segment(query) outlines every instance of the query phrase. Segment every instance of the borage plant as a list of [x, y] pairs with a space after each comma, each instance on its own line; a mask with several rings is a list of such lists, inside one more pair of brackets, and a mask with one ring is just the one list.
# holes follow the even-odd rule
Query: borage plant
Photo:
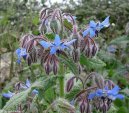
[[[77, 112], [86, 113], [90, 113], [96, 110], [105, 113], [109, 110], [115, 99], [122, 99], [125, 97], [121, 94], [119, 94], [120, 88], [112, 81], [104, 78], [96, 72], [92, 72], [87, 70], [82, 64], [80, 58], [83, 58], [83, 62], [87, 59], [91, 59], [95, 57], [98, 50], [98, 46], [94, 39], [97, 38], [99, 31], [104, 28], [109, 26], [109, 15], [103, 22], [99, 22], [91, 21], [84, 29], [79, 29], [76, 21], [76, 17], [69, 13], [64, 13], [59, 9], [54, 10], [50, 8], [46, 8], [41, 10], [40, 15], [40, 25], [39, 27], [40, 35], [36, 36], [32, 34], [28, 34], [22, 37], [20, 41], [20, 47], [16, 50], [17, 58], [18, 58], [17, 62], [20, 66], [23, 58], [27, 63], [30, 68], [34, 63], [36, 64], [40, 63], [44, 71], [41, 71], [40, 76], [34, 76], [35, 79], [32, 80], [35, 82], [30, 85], [30, 81], [27, 79], [25, 84], [20, 82], [15, 85], [15, 93], [10, 92], [3, 94], [3, 96], [10, 99], [6, 104], [2, 110], [18, 110], [22, 112], [27, 112], [50, 113], [56, 112], [61, 113], [73, 113]], [[65, 80], [67, 79], [66, 74], [72, 72], [74, 75], [66, 83], [66, 89], [65, 86]], [[74, 83], [76, 82], [79, 84], [76, 93], [73, 86], [78, 84]], [[45, 74], [50, 76], [42, 76]], [[71, 98], [68, 97], [72, 94]], [[85, 77], [81, 75], [86, 75]]]

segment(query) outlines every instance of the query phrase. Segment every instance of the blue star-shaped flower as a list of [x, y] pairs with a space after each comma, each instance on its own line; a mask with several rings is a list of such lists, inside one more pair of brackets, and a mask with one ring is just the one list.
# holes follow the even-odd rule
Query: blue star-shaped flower
[[[28, 89], [31, 85], [30, 81], [27, 79], [25, 85], [21, 85], [21, 87], [20, 88], [24, 89]], [[38, 94], [38, 92], [35, 88], [32, 92], [32, 94]]]
[[16, 94], [14, 93], [13, 93], [9, 91], [7, 92], [9, 93], [6, 93], [2, 94], [2, 96], [9, 99], [14, 95]]
[[59, 35], [56, 34], [54, 42], [51, 43], [46, 41], [40, 41], [40, 44], [45, 48], [49, 48], [50, 46], [50, 54], [53, 55], [51, 54], [56, 54], [56, 51], [59, 50], [64, 50], [64, 49], [69, 47], [72, 43], [76, 41], [76, 39], [74, 39], [68, 42], [61, 42]]
[[20, 64], [22, 56], [24, 58], [26, 58], [27, 54], [26, 49], [24, 48], [18, 48], [16, 51], [17, 59], [18, 57], [17, 63]]
[[100, 23], [101, 22], [95, 23], [94, 21], [90, 21], [88, 29], [87, 29], [82, 33], [84, 38], [86, 36], [89, 34], [91, 39], [92, 38], [102, 29], [102, 28], [107, 27], [110, 25], [109, 20], [109, 15], [104, 21]]
[[109, 90], [108, 91], [108, 87], [106, 87], [103, 89], [99, 89], [94, 92], [89, 94], [88, 99], [93, 99], [95, 97], [107, 97], [112, 100], [114, 100], [118, 98], [120, 99], [124, 99], [124, 95], [120, 94], [119, 95], [119, 90], [120, 90], [119, 86], [116, 85], [113, 89]]

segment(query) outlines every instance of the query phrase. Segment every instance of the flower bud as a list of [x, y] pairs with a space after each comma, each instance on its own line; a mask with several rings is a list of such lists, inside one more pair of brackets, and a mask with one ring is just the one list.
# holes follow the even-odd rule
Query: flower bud
[[58, 68], [58, 64], [54, 62], [53, 67], [53, 72], [55, 76], [57, 73]]
[[80, 59], [80, 50], [78, 49], [74, 50], [72, 52], [72, 57], [75, 62], [78, 62]]
[[103, 89], [105, 85], [104, 84], [104, 78], [101, 76], [97, 77], [99, 76], [95, 76], [95, 82], [98, 88]]
[[74, 78], [76, 77], [73, 77], [67, 81], [66, 87], [66, 91], [69, 92], [72, 88], [74, 84]]
[[30, 55], [27, 55], [26, 59], [28, 66], [30, 66], [32, 62], [31, 59]]
[[51, 68], [49, 64], [50, 63], [46, 63], [44, 67], [45, 67], [45, 71], [47, 75], [48, 73], [48, 76], [51, 71]]
[[40, 26], [39, 25], [39, 30], [41, 34], [45, 34], [47, 31], [47, 27], [49, 27], [45, 24], [46, 22], [46, 20], [42, 20]]
[[80, 111], [81, 113], [85, 113], [86, 107], [87, 107], [85, 102], [83, 100], [80, 105]]
[[97, 51], [97, 46], [95, 45], [97, 44], [93, 45], [92, 50], [92, 56], [95, 56]]

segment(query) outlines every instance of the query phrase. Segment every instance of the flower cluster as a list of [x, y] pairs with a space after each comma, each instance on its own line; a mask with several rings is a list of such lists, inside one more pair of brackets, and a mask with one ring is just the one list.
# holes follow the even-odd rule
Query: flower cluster
[[[25, 84], [21, 82], [16, 83], [15, 88], [17, 93], [17, 89], [18, 90], [26, 90], [31, 87], [31, 85], [30, 80], [27, 79], [25, 83]], [[3, 93], [2, 96], [9, 99], [15, 95], [16, 93], [15, 93], [8, 91], [8, 93]], [[34, 89], [32, 92], [32, 95], [34, 95], [38, 94], [38, 90]]]
[[118, 98], [121, 99], [125, 98], [124, 97], [122, 94], [118, 94], [120, 89], [119, 86], [115, 86], [113, 89], [109, 90], [107, 85], [106, 87], [105, 85], [105, 88], [103, 89], [99, 89], [92, 93], [90, 93], [88, 99], [92, 99], [96, 97], [104, 98], [108, 98], [112, 100], [114, 100]]
[[[87, 26], [87, 27], [83, 29], [79, 29], [76, 22], [77, 17], [74, 16], [68, 13], [62, 13], [61, 9], [56, 9], [46, 8], [41, 10], [40, 15], [40, 23], [39, 30], [40, 34], [41, 35], [37, 36], [30, 34], [25, 35], [21, 39], [21, 44], [20, 42], [21, 47], [16, 50], [16, 53], [18, 58], [17, 62], [20, 63], [22, 58], [27, 61], [28, 65], [30, 65], [39, 61], [44, 69], [47, 75], [48, 75], [52, 72], [53, 72], [55, 76], [58, 72], [60, 60], [59, 57], [64, 56], [65, 58], [69, 58], [69, 57], [77, 64], [79, 72], [81, 72], [80, 58], [81, 54], [85, 55], [86, 57], [91, 58], [95, 56], [98, 50], [98, 47], [94, 39], [96, 37], [97, 37], [100, 30], [106, 27], [109, 27], [110, 23], [109, 22], [109, 16], [105, 18], [106, 19], [102, 22], [96, 22], [92, 20]], [[76, 101], [79, 105], [80, 111], [82, 113], [91, 113], [92, 111], [91, 105], [91, 101], [96, 109], [101, 111], [104, 113], [109, 110], [110, 107], [113, 100], [117, 99], [122, 99], [125, 97], [121, 94], [119, 94], [120, 89], [119, 86], [115, 85], [111, 80], [106, 80], [105, 81], [103, 77], [97, 78], [98, 77], [95, 73], [91, 73], [84, 81], [81, 77], [77, 76], [73, 77], [72, 78], [68, 80], [66, 87], [66, 92], [70, 92], [74, 85], [75, 79], [81, 81], [83, 87], [82, 89], [75, 97], [72, 101], [73, 105]], [[21, 84], [18, 84], [18, 89], [26, 89], [30, 87], [30, 83], [27, 79], [25, 85]], [[87, 88], [86, 83], [89, 78], [93, 80], [94, 84]], [[9, 91], [9, 96], [5, 94], [3, 96], [11, 98], [14, 94], [10, 92]], [[33, 90], [32, 93], [37, 94], [38, 92], [37, 90]]]
[[[83, 113], [91, 113], [92, 111], [92, 109], [96, 108], [98, 110], [104, 112], [102, 113], [106, 113], [109, 109], [111, 107], [111, 103], [116, 99], [124, 99], [124, 95], [120, 94], [119, 93], [120, 89], [118, 85], [116, 85], [110, 80], [104, 80], [104, 78], [102, 76], [98, 77], [98, 75], [94, 73], [92, 73], [86, 78], [85, 82], [79, 77], [75, 77], [75, 76], [71, 78], [67, 81], [66, 87], [66, 91], [69, 92], [71, 91], [74, 85], [74, 81], [75, 79], [79, 79], [81, 81], [83, 88], [75, 97], [71, 102], [72, 106], [73, 105], [76, 103], [78, 103], [80, 108], [80, 112]], [[92, 79], [94, 83], [94, 85], [92, 86], [87, 88], [85, 85], [86, 83], [89, 79], [89, 78], [93, 78]], [[92, 100], [92, 105], [91, 103]]]
[[[53, 71], [54, 74], [57, 74], [59, 65], [58, 55], [61, 54], [66, 57], [71, 56], [76, 63], [79, 64], [80, 56], [81, 52], [88, 57], [92, 57], [95, 56], [98, 49], [97, 45], [94, 40], [93, 37], [97, 36], [98, 33], [102, 28], [110, 26], [109, 21], [109, 17], [107, 17], [102, 23], [98, 22], [90, 21], [89, 25], [88, 26], [84, 31], [82, 30], [78, 30], [78, 28], [76, 22], [76, 17], [68, 13], [62, 13], [61, 9], [56, 9], [54, 10], [50, 8], [45, 8], [47, 9], [42, 9], [40, 13], [40, 21], [41, 23], [39, 29], [41, 35], [37, 36], [30, 34], [23, 36], [21, 40], [21, 47], [15, 51], [18, 57], [17, 63], [18, 62], [20, 64], [22, 56], [27, 62], [29, 66], [33, 63], [37, 62], [37, 59], [40, 59], [41, 63], [41, 64], [44, 68], [47, 74], [48, 74]], [[55, 36], [55, 38], [54, 42], [48, 39], [50, 37], [46, 37], [46, 34], [50, 34]], [[65, 50], [69, 51], [70, 52], [66, 52]], [[69, 26], [71, 24], [72, 28]]]

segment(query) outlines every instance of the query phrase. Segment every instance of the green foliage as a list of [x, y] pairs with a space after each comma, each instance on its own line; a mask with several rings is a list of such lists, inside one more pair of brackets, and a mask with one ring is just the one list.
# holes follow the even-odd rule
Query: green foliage
[[78, 94], [79, 93], [81, 88], [79, 87], [74, 87], [70, 92], [65, 95], [66, 99], [70, 100], [71, 102], [73, 100], [77, 93]]
[[64, 25], [67, 29], [72, 30], [72, 24], [70, 22], [69, 23], [67, 19], [64, 20]]
[[59, 58], [61, 62], [65, 64], [70, 70], [71, 71], [76, 75], [79, 73], [78, 70], [76, 63], [70, 58], [66, 57], [60, 56], [60, 58]]
[[87, 58], [83, 55], [81, 55], [80, 62], [81, 64], [86, 66], [86, 69], [90, 69], [89, 70], [94, 69], [97, 70], [95, 69], [99, 69], [105, 66], [107, 65], [103, 62], [103, 61], [96, 57], [92, 58]]
[[55, 105], [54, 109], [59, 113], [67, 113], [71, 111], [72, 113], [74, 111], [75, 113], [75, 107], [70, 104], [67, 100], [62, 98], [57, 98], [59, 99], [55, 100]]
[[55, 37], [56, 36], [52, 33], [48, 34], [45, 34], [45, 35], [48, 39], [53, 40]]
[[20, 104], [21, 104], [26, 101], [27, 98], [29, 93], [30, 93], [31, 89], [30, 88], [25, 91], [15, 94], [16, 95], [12, 97], [6, 104], [3, 109], [4, 110], [16, 110], [16, 107]]
[[128, 111], [126, 107], [122, 106], [121, 106], [117, 112], [118, 113], [128, 113]]
[[119, 45], [124, 44], [125, 46], [128, 42], [129, 44], [129, 36], [125, 35], [123, 36], [121, 36], [112, 40], [110, 43], [111, 44]]
[[[129, 80], [128, 75], [129, 77], [129, 70], [128, 66], [129, 62], [129, 36], [124, 35], [125, 31], [124, 30], [125, 25], [129, 19], [129, 4], [128, 0], [111, 0], [113, 1], [105, 0], [81, 0], [78, 6], [73, 0], [69, 0], [72, 5], [72, 9], [69, 5], [65, 4], [68, 8], [63, 10], [74, 12], [77, 17], [79, 27], [83, 26], [84, 27], [91, 19], [96, 20], [103, 20], [106, 16], [110, 15], [110, 21], [111, 25], [108, 30], [102, 30], [102, 32], [105, 32], [105, 35], [100, 34], [101, 38], [96, 40], [100, 43], [101, 49], [94, 58], [87, 58], [81, 54], [80, 62], [88, 73], [92, 71], [101, 71], [102, 74], [105, 75], [105, 78], [109, 78], [115, 81], [115, 83], [119, 85], [122, 89], [122, 93], [126, 96], [124, 101], [118, 100], [115, 101], [108, 113], [128, 113], [129, 109], [129, 83], [128, 85]], [[30, 68], [23, 63], [23, 68], [21, 64], [18, 69], [22, 68], [21, 72], [14, 72], [13, 75], [18, 76], [21, 80], [25, 80], [28, 76], [31, 77], [33, 83], [30, 88], [24, 91], [18, 93], [8, 101], [4, 107], [0, 112], [1, 113], [5, 113], [9, 110], [16, 110], [17, 106], [21, 103], [25, 103], [28, 97], [30, 96], [33, 89], [37, 89], [40, 93], [34, 97], [32, 101], [31, 107], [31, 111], [36, 113], [40, 113], [49, 108], [49, 106], [53, 108], [48, 111], [51, 113], [68, 113], [70, 108], [76, 109], [66, 100], [72, 101], [76, 94], [80, 92], [81, 88], [79, 87], [74, 87], [71, 92], [65, 94], [65, 99], [57, 98], [59, 95], [58, 89], [58, 85], [56, 85], [57, 80], [58, 76], [44, 76], [43, 71], [39, 65], [35, 64], [31, 66], [31, 75], [30, 72]], [[10, 51], [14, 51], [19, 46], [18, 41], [20, 40], [20, 36], [28, 32], [38, 36], [39, 32], [37, 28], [39, 22], [38, 11], [41, 7], [34, 1], [30, 0], [30, 4], [27, 3], [28, 0], [19, 1], [15, 0], [5, 0], [0, 2], [1, 6], [0, 7], [0, 14], [1, 12], [0, 21], [0, 27], [1, 25], [0, 34], [0, 54]], [[78, 76], [78, 68], [76, 63], [70, 58], [59, 56], [60, 63], [64, 63], [68, 68], [68, 71], [66, 68], [66, 72], [71, 72]], [[117, 49], [115, 53], [111, 53], [106, 50], [109, 45], [116, 45]], [[72, 30], [72, 24], [65, 19], [64, 19], [63, 23], [66, 28], [70, 31]], [[13, 85], [10, 81], [9, 82], [5, 82], [7, 87], [2, 91], [4, 91], [12, 89]], [[55, 36], [51, 33], [49, 34], [45, 34], [46, 38], [53, 40]], [[7, 100], [3, 102], [1, 95], [0, 98], [0, 109], [2, 108], [4, 104]], [[41, 0], [42, 4], [44, 4], [45, 0]], [[13, 77], [8, 80], [13, 80], [14, 83]], [[78, 112], [78, 107], [75, 111]], [[52, 106], [54, 102], [57, 103]], [[32, 76], [34, 73], [34, 79]], [[39, 70], [40, 72], [41, 75], [39, 75]], [[6, 51], [3, 50], [6, 49]]]

